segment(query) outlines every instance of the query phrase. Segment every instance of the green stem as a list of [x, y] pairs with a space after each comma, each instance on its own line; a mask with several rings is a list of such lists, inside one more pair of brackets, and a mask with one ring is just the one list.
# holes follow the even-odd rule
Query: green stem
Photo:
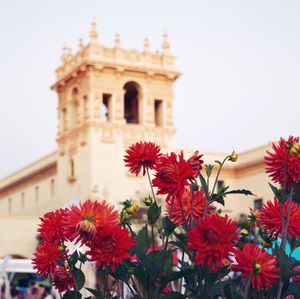
[[155, 244], [154, 231], [154, 226], [152, 223], [151, 227], [151, 231], [152, 243], [152, 250], [153, 252], [155, 248]]
[[146, 167], [146, 170], [149, 183], [151, 188], [153, 199], [156, 203], [156, 199], [152, 183], [149, 172], [148, 167]]
[[219, 275], [217, 276], [219, 276], [219, 280], [221, 293], [221, 298], [224, 299], [225, 299], [225, 296], [223, 283], [220, 272], [219, 271]]
[[[159, 299], [160, 295], [160, 289], [162, 276], [164, 268], [164, 266], [166, 258], [166, 254], [170, 235], [167, 235], [166, 240], [164, 246], [162, 257], [162, 261], [160, 267], [159, 278], [158, 278], [156, 286], [155, 291], [154, 299]], [[172, 219], [172, 214], [174, 202], [174, 198], [173, 196], [171, 200], [170, 213], [170, 219]]]
[[219, 176], [221, 172], [221, 170], [224, 165], [226, 161], [226, 160], [230, 158], [230, 156], [226, 156], [228, 157], [225, 157], [220, 166], [217, 173], [212, 190], [209, 196], [210, 197], [206, 199], [206, 205], [201, 219], [203, 220], [208, 210], [209, 204], [209, 203], [211, 200], [213, 196], [218, 180]]

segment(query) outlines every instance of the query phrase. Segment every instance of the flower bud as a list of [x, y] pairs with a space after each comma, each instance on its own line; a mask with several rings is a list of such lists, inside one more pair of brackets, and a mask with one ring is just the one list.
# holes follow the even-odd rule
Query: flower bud
[[125, 210], [128, 215], [132, 215], [136, 213], [139, 209], [139, 206], [137, 204], [133, 203], [132, 205], [131, 203], [131, 206], [126, 208]]
[[235, 162], [236, 162], [238, 158], [238, 154], [233, 150], [233, 151], [230, 156], [229, 159], [230, 161]]
[[151, 206], [153, 202], [153, 200], [151, 196], [149, 194], [149, 196], [144, 198], [143, 203], [147, 206]]
[[248, 230], [247, 229], [243, 229], [240, 231], [243, 236], [248, 236], [249, 234]]
[[293, 155], [299, 155], [300, 153], [300, 144], [297, 142], [293, 142], [290, 147], [289, 152]]
[[272, 244], [267, 242], [264, 240], [263, 240], [259, 243], [265, 248], [271, 248]]
[[59, 245], [57, 249], [57, 250], [62, 252], [66, 250], [66, 246], [62, 245]]

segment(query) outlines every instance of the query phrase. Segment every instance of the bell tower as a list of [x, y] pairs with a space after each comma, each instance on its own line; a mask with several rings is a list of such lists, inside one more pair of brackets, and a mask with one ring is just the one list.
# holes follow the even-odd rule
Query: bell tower
[[[59, 169], [62, 176], [61, 180], [67, 182], [72, 186], [74, 195], [87, 196], [95, 190], [102, 195], [105, 169], [121, 168], [124, 176], [123, 163], [122, 159], [125, 149], [131, 144], [141, 140], [154, 141], [163, 148], [171, 148], [175, 131], [173, 119], [173, 84], [180, 74], [175, 67], [175, 57], [171, 54], [167, 34], [163, 34], [162, 53], [154, 53], [150, 51], [149, 39], [145, 39], [142, 51], [122, 49], [120, 36], [116, 34], [113, 47], [106, 47], [99, 42], [95, 22], [93, 22], [88, 44], [84, 45], [81, 38], [77, 52], [72, 54], [70, 48], [64, 47], [61, 59], [61, 64], [56, 71], [57, 79], [51, 88], [58, 93], [58, 130], [57, 139], [59, 155]], [[114, 176], [108, 176], [114, 180]]]

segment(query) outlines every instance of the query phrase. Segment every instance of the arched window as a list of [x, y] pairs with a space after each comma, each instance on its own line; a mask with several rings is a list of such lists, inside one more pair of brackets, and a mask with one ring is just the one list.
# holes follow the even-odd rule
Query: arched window
[[71, 105], [71, 113], [70, 118], [71, 116], [70, 125], [71, 129], [75, 127], [78, 121], [78, 108], [79, 104], [78, 99], [78, 92], [77, 88], [74, 88], [72, 92]]
[[88, 111], [88, 107], [89, 109], [88, 104], [89, 104], [88, 101], [88, 97], [85, 95], [83, 98], [83, 116], [84, 120], [88, 119], [88, 113], [89, 115]]
[[70, 177], [74, 177], [75, 175], [75, 169], [74, 160], [71, 158], [69, 161], [70, 173]]
[[127, 124], [138, 124], [140, 121], [139, 108], [140, 110], [140, 100], [142, 95], [140, 86], [137, 83], [133, 82], [129, 82], [124, 85], [125, 94], [124, 95], [124, 118]]

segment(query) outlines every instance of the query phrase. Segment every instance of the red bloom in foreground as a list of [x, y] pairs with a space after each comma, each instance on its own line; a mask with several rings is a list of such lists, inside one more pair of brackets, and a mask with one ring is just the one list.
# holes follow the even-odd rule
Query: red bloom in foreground
[[58, 243], [54, 242], [42, 242], [37, 248], [37, 249], [34, 255], [35, 257], [32, 261], [34, 267], [32, 268], [36, 269], [39, 276], [46, 277], [53, 273], [54, 273], [54, 271], [57, 266], [57, 260], [65, 260], [66, 258], [66, 251], [65, 251], [63, 246], [59, 246]]
[[230, 260], [229, 256], [230, 256], [237, 241], [239, 234], [236, 223], [229, 219], [228, 214], [223, 217], [216, 213], [211, 215], [207, 214], [203, 220], [198, 220], [195, 227], [189, 230], [188, 235], [188, 250], [192, 250], [196, 253], [194, 261], [196, 265], [207, 266], [210, 271], [217, 271], [223, 264], [224, 259]]
[[89, 245], [89, 242], [93, 240], [98, 230], [104, 230], [106, 227], [118, 225], [118, 213], [104, 201], [100, 203], [100, 202], [88, 200], [83, 203], [80, 203], [79, 207], [74, 205], [69, 209], [67, 209], [67, 214], [64, 220], [65, 236], [71, 241], [76, 240], [76, 243], [80, 241], [83, 244]]
[[247, 243], [242, 250], [238, 248], [235, 251], [236, 264], [231, 265], [232, 270], [242, 272], [241, 277], [246, 278], [250, 277], [252, 287], [261, 290], [272, 287], [275, 281], [279, 278], [278, 274], [279, 270], [277, 266], [277, 260], [274, 256], [269, 254], [263, 249], [258, 247], [254, 244]]
[[[261, 207], [260, 222], [261, 226], [276, 237], [281, 233], [282, 225], [280, 206], [278, 199], [274, 197], [274, 203], [270, 200], [264, 204], [262, 208]], [[290, 204], [290, 214], [288, 230], [288, 234], [292, 237], [296, 237], [300, 236], [300, 205], [296, 203], [289, 199], [284, 204], [284, 217], [287, 217], [288, 211], [288, 207]]]
[[197, 171], [199, 173], [202, 168], [203, 159], [202, 161], [201, 158], [204, 155], [199, 155], [199, 152], [198, 151], [194, 151], [196, 152], [186, 161], [191, 164], [190, 165], [192, 169]]
[[54, 272], [52, 276], [52, 279], [54, 287], [61, 293], [65, 291], [69, 291], [73, 289], [74, 289], [75, 285], [74, 283], [74, 279], [72, 275], [68, 270], [63, 267], [58, 267]]
[[195, 179], [199, 171], [195, 170], [193, 164], [185, 160], [182, 151], [178, 156], [173, 152], [169, 155], [163, 155], [160, 159], [158, 163], [155, 168], [156, 171], [155, 178], [152, 180], [153, 186], [158, 187], [158, 191], [157, 194], [167, 194], [167, 198], [174, 197], [181, 197], [184, 190], [185, 186], [189, 185], [189, 181]]
[[[299, 275], [295, 275], [293, 278], [293, 281], [299, 284], [300, 284], [300, 274], [297, 274]], [[299, 265], [295, 267], [294, 266], [294, 270], [298, 272], [300, 272], [300, 265]]]
[[39, 226], [38, 231], [40, 233], [40, 237], [44, 240], [48, 240], [51, 242], [61, 242], [65, 240], [65, 235], [63, 229], [63, 218], [66, 214], [66, 212], [64, 209], [60, 209], [53, 212], [49, 212], [44, 215], [43, 217], [40, 217], [41, 223]]
[[105, 265], [110, 266], [114, 272], [116, 265], [121, 263], [124, 259], [130, 259], [130, 256], [128, 252], [129, 249], [134, 246], [135, 242], [133, 238], [128, 234], [128, 230], [119, 226], [115, 226], [110, 229], [103, 230], [96, 235], [95, 241], [91, 244], [91, 248], [86, 254], [91, 256], [90, 261], [96, 261], [96, 267], [105, 267]]
[[161, 156], [160, 151], [160, 147], [154, 143], [152, 142], [140, 142], [132, 145], [126, 150], [127, 155], [125, 155], [124, 159], [124, 163], [125, 161], [127, 167], [130, 167], [130, 172], [136, 174], [136, 177], [140, 172], [143, 167], [143, 175], [145, 175], [147, 167], [149, 169], [153, 169], [159, 158]]
[[[267, 155], [265, 157], [266, 171], [270, 176], [274, 182], [279, 182], [282, 186], [284, 183], [284, 176], [286, 165], [286, 160], [288, 152], [289, 151], [287, 142], [282, 138], [281, 138], [278, 144], [272, 144], [274, 152], [267, 151]], [[290, 187], [293, 182], [300, 186], [300, 155], [294, 155], [290, 153], [288, 156], [287, 168], [286, 181], [287, 187]], [[288, 142], [292, 144], [294, 142], [299, 142], [299, 137], [296, 138], [292, 136], [288, 137]]]
[[[184, 225], [184, 220], [181, 209], [180, 200], [183, 208], [185, 218], [188, 224], [192, 218], [194, 220], [198, 220], [203, 214], [207, 202], [205, 194], [203, 189], [194, 192], [194, 196], [192, 199], [192, 191], [186, 187], [181, 197], [174, 200], [172, 210], [172, 216], [171, 213], [171, 201], [167, 199], [167, 211], [168, 215], [176, 225]], [[216, 210], [214, 206], [210, 204], [207, 211], [211, 211]]]

